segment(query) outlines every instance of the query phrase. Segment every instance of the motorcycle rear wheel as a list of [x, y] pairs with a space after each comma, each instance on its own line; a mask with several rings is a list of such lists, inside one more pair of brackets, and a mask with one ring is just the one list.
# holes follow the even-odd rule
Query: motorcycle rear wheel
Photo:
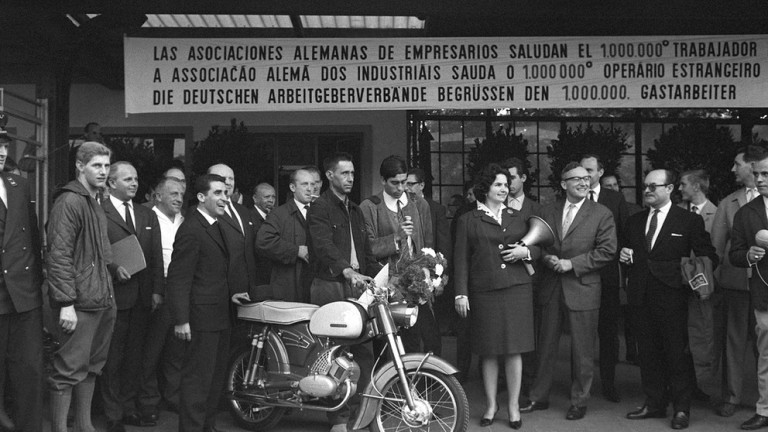
[[[286, 408], [268, 406], [257, 402], [243, 401], [232, 399], [228, 401], [227, 407], [236, 424], [240, 427], [252, 431], [264, 431], [276, 426], [286, 412]], [[242, 384], [248, 365], [251, 351], [250, 347], [244, 347], [233, 356], [233, 360], [227, 373], [226, 389], [228, 393], [234, 391], [238, 391], [242, 390]], [[269, 360], [268, 356], [263, 356], [262, 360], [265, 370], [269, 371]], [[264, 390], [258, 390], [262, 396], [268, 393]], [[256, 392], [252, 388], [249, 392]]]
[[428, 405], [432, 411], [427, 424], [423, 425], [414, 424], [406, 419], [405, 409], [407, 409], [404, 396], [405, 387], [397, 375], [384, 385], [381, 392], [386, 399], [382, 402], [370, 427], [371, 432], [417, 431], [444, 432], [465, 432], [468, 426], [469, 416], [469, 407], [467, 398], [463, 388], [455, 377], [446, 375], [432, 370], [422, 370], [417, 373], [413, 371], [407, 372], [407, 377], [413, 384], [410, 391], [418, 403]]

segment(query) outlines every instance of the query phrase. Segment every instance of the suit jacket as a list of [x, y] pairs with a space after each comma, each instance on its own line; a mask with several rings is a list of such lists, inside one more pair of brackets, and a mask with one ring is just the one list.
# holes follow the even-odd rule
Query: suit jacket
[[4, 233], [2, 240], [2, 254], [0, 259], [2, 264], [3, 276], [8, 296], [5, 300], [11, 303], [3, 306], [12, 306], [17, 313], [26, 312], [42, 306], [42, 292], [41, 287], [42, 281], [41, 244], [38, 224], [34, 203], [31, 199], [27, 180], [22, 177], [7, 173], [3, 173], [0, 177], [4, 184], [7, 192], [7, 212]]
[[627, 294], [629, 305], [643, 305], [646, 301], [646, 291], [649, 284], [654, 283], [654, 279], [668, 288], [669, 294], [685, 298], [689, 295], [690, 287], [682, 285], [681, 258], [690, 256], [692, 251], [699, 257], [709, 257], [716, 266], [717, 256], [706, 231], [702, 217], [672, 204], [663, 225], [657, 228], [659, 233], [651, 251], [647, 251], [645, 229], [649, 213], [649, 208], [628, 218], [625, 234], [627, 248], [633, 249], [633, 264], [629, 266]]
[[[745, 268], [750, 266], [747, 257], [747, 253], [750, 247], [756, 245], [755, 235], [759, 230], [768, 229], [768, 221], [763, 197], [758, 197], [745, 204], [735, 213], [731, 235], [731, 248], [729, 254], [730, 261], [734, 266]], [[763, 258], [752, 272], [752, 276], [749, 280], [749, 288], [753, 306], [756, 310], [763, 311], [768, 310], [768, 286], [762, 280], [768, 278], [768, 258]]]
[[193, 332], [198, 331], [220, 331], [230, 328], [230, 298], [237, 287], [230, 287], [227, 280], [229, 272], [229, 259], [224, 239], [219, 227], [221, 221], [211, 225], [197, 209], [190, 209], [184, 221], [177, 231], [172, 258], [168, 271], [167, 282], [167, 297], [174, 325], [189, 323]]
[[[520, 212], [509, 208], [502, 212], [502, 220], [501, 225], [482, 210], [475, 209], [462, 215], [458, 220], [454, 255], [455, 295], [467, 295], [471, 292], [491, 291], [517, 285], [531, 283], [531, 278], [527, 273], [522, 262], [517, 262], [512, 264], [504, 262], [501, 256], [502, 250], [520, 240], [527, 231], [526, 220]], [[530, 246], [532, 260], [537, 260], [541, 252], [538, 247]]]
[[[382, 192], [364, 200], [360, 205], [365, 222], [366, 232], [373, 256], [382, 266], [387, 263], [390, 258], [398, 258], [399, 254], [395, 240], [400, 227], [390, 217], [391, 212], [387, 207]], [[418, 251], [426, 247], [432, 248], [434, 238], [432, 232], [431, 216], [429, 206], [424, 199], [409, 195], [407, 205], [401, 208], [403, 215], [410, 216], [413, 223], [414, 233], [412, 240], [414, 249]], [[400, 239], [401, 247], [405, 247], [404, 239]]]
[[[628, 207], [623, 195], [619, 192], [609, 189], [601, 187], [597, 202], [607, 207], [612, 213], [616, 227], [616, 231], [618, 243], [617, 249], [622, 248], [623, 242], [621, 237], [623, 232], [624, 226], [629, 215]], [[617, 253], [614, 262], [603, 267], [600, 272], [602, 280], [602, 288], [620, 286], [620, 276], [618, 258]]]
[[441, 204], [431, 199], [425, 198], [429, 206], [431, 218], [433, 238], [433, 246], [436, 251], [443, 253], [448, 263], [452, 263], [452, 245], [450, 229], [450, 225], [447, 218], [447, 208]]
[[[141, 247], [146, 263], [146, 268], [131, 276], [130, 280], [123, 282], [119, 281], [116, 273], [120, 263], [112, 262], [108, 267], [113, 277], [113, 283], [117, 310], [131, 309], [138, 301], [141, 305], [150, 306], [152, 302], [152, 294], [165, 295], [162, 253], [162, 244], [159, 224], [156, 214], [146, 207], [134, 203], [133, 207], [135, 218], [134, 222], [137, 238]], [[102, 199], [102, 204], [107, 220], [107, 234], [111, 245], [133, 234], [121, 215], [126, 210], [115, 208], [111, 199]]]
[[[256, 282], [257, 286], [261, 287], [270, 283], [272, 268], [272, 264], [269, 258], [264, 255], [260, 250], [255, 249], [255, 266]], [[249, 209], [255, 235], [257, 235], [265, 220], [257, 210], [253, 207], [249, 208]], [[253, 300], [270, 298], [272, 292], [257, 290], [258, 292], [251, 291], [251, 296]]]
[[571, 311], [599, 309], [601, 293], [601, 279], [599, 270], [613, 261], [617, 252], [617, 240], [615, 223], [612, 214], [607, 208], [586, 198], [563, 238], [562, 233], [562, 221], [565, 202], [561, 200], [541, 208], [540, 215], [555, 231], [554, 245], [544, 248], [542, 256], [555, 255], [561, 259], [570, 259], [574, 270], [561, 274], [542, 265], [538, 299], [539, 303], [543, 305], [556, 300], [561, 286], [564, 294], [565, 303]]
[[309, 233], [310, 256], [315, 278], [330, 281], [344, 282], [343, 270], [351, 266], [350, 263], [352, 238], [354, 238], [356, 255], [360, 273], [374, 275], [380, 268], [374, 260], [366, 231], [363, 213], [359, 206], [350, 200], [348, 213], [344, 204], [329, 187], [311, 206], [307, 214]]
[[244, 231], [242, 233], [239, 222], [233, 217], [222, 215], [219, 219], [229, 255], [229, 272], [228, 283], [231, 288], [244, 292], [253, 292], [257, 287], [258, 271], [256, 262], [255, 239], [256, 233], [255, 224], [252, 218], [252, 213], [242, 205], [232, 202], [233, 209], [240, 217]]
[[[717, 210], [718, 207], [714, 205], [711, 201], [707, 200], [704, 206], [700, 209], [698, 214], [703, 218], [705, 226], [706, 231], [711, 234], [711, 232]], [[690, 211], [690, 204], [684, 203], [680, 203], [677, 205], [685, 210]]]
[[732, 264], [729, 257], [729, 252], [732, 248], [732, 242], [731, 232], [735, 215], [739, 209], [747, 203], [746, 196], [746, 189], [742, 188], [724, 198], [720, 203], [715, 214], [710, 233], [712, 242], [720, 259], [720, 264], [714, 273], [717, 280], [717, 286], [728, 289], [745, 291], [749, 290], [748, 279], [749, 270], [737, 267]]
[[307, 246], [307, 222], [296, 204], [295, 199], [290, 199], [287, 203], [274, 209], [269, 215], [259, 231], [256, 242], [257, 251], [272, 260], [272, 271], [270, 283], [272, 298], [290, 301], [309, 302], [309, 286], [311, 282], [309, 267], [304, 261], [298, 258], [299, 246]]

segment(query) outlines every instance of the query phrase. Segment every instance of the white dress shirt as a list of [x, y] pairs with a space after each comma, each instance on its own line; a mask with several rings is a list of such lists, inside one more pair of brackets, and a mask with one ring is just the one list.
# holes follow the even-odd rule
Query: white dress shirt
[[152, 209], [156, 214], [158, 218], [161, 236], [163, 262], [164, 270], [164, 275], [167, 276], [168, 268], [171, 261], [173, 251], [173, 247], [176, 234], [180, 226], [184, 219], [181, 214], [177, 214], [174, 220], [171, 219], [155, 206]]
[[[657, 226], [651, 243], [651, 247], [653, 247], [658, 237], [660, 231], [672, 205], [672, 201], [668, 201], [665, 205], [658, 209], [657, 218]], [[645, 229], [644, 233], [647, 235], [649, 229], [652, 216], [655, 209], [651, 207], [646, 223]]]

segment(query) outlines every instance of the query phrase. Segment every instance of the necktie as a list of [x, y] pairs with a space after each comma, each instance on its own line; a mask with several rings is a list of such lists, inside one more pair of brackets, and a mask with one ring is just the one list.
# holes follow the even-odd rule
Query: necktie
[[130, 204], [127, 200], [123, 205], [125, 206], [125, 220], [131, 232], [135, 234], [136, 232], [135, 230], [135, 226], [131, 215], [130, 208]]
[[231, 219], [235, 222], [235, 224], [239, 229], [241, 234], [243, 234], [243, 228], [241, 225], [237, 215], [232, 206], [231, 202], [227, 204], [228, 214]]
[[653, 212], [648, 230], [646, 234], [646, 246], [648, 251], [651, 251], [653, 244], [653, 238], [655, 234], [657, 228], [658, 220], [657, 216], [659, 211], [658, 209], [652, 211]]
[[576, 205], [574, 204], [569, 204], [568, 210], [567, 210], [565, 218], [563, 222], [561, 239], [565, 237], [571, 224], [573, 220], [574, 212]]
[[696, 205], [692, 205], [690, 211], [691, 209], [691, 212], [698, 214], [698, 207]]
[[590, 200], [594, 202], [596, 201], [595, 196], [595, 192], [594, 190], [590, 190], [589, 195]]
[[354, 234], [352, 230], [352, 226], [351, 215], [349, 211], [349, 206], [348, 202], [345, 202], [345, 208], [347, 212], [348, 216], [350, 235], [350, 242], [351, 246], [350, 251], [350, 265], [352, 269], [356, 271], [360, 269], [359, 260], [358, 262], [356, 251], [355, 243]]

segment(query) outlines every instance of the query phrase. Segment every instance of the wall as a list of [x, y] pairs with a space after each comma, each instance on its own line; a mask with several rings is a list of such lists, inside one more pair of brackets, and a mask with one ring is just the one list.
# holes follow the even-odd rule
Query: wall
[[212, 125], [228, 126], [232, 118], [242, 121], [249, 127], [300, 127], [304, 128], [315, 126], [324, 128], [336, 126], [345, 127], [365, 127], [371, 131], [370, 147], [362, 150], [363, 166], [359, 168], [362, 192], [361, 196], [368, 196], [381, 188], [378, 173], [378, 167], [381, 160], [391, 154], [399, 154], [405, 157], [407, 145], [406, 111], [283, 112], [259, 113], [235, 113], [143, 114], [126, 117], [124, 109], [124, 93], [120, 91], [113, 91], [98, 85], [73, 85], [71, 91], [70, 126], [81, 130], [84, 125], [92, 121], [100, 123], [107, 133], [125, 127], [170, 127], [193, 128], [193, 140], [198, 141], [204, 139]]

